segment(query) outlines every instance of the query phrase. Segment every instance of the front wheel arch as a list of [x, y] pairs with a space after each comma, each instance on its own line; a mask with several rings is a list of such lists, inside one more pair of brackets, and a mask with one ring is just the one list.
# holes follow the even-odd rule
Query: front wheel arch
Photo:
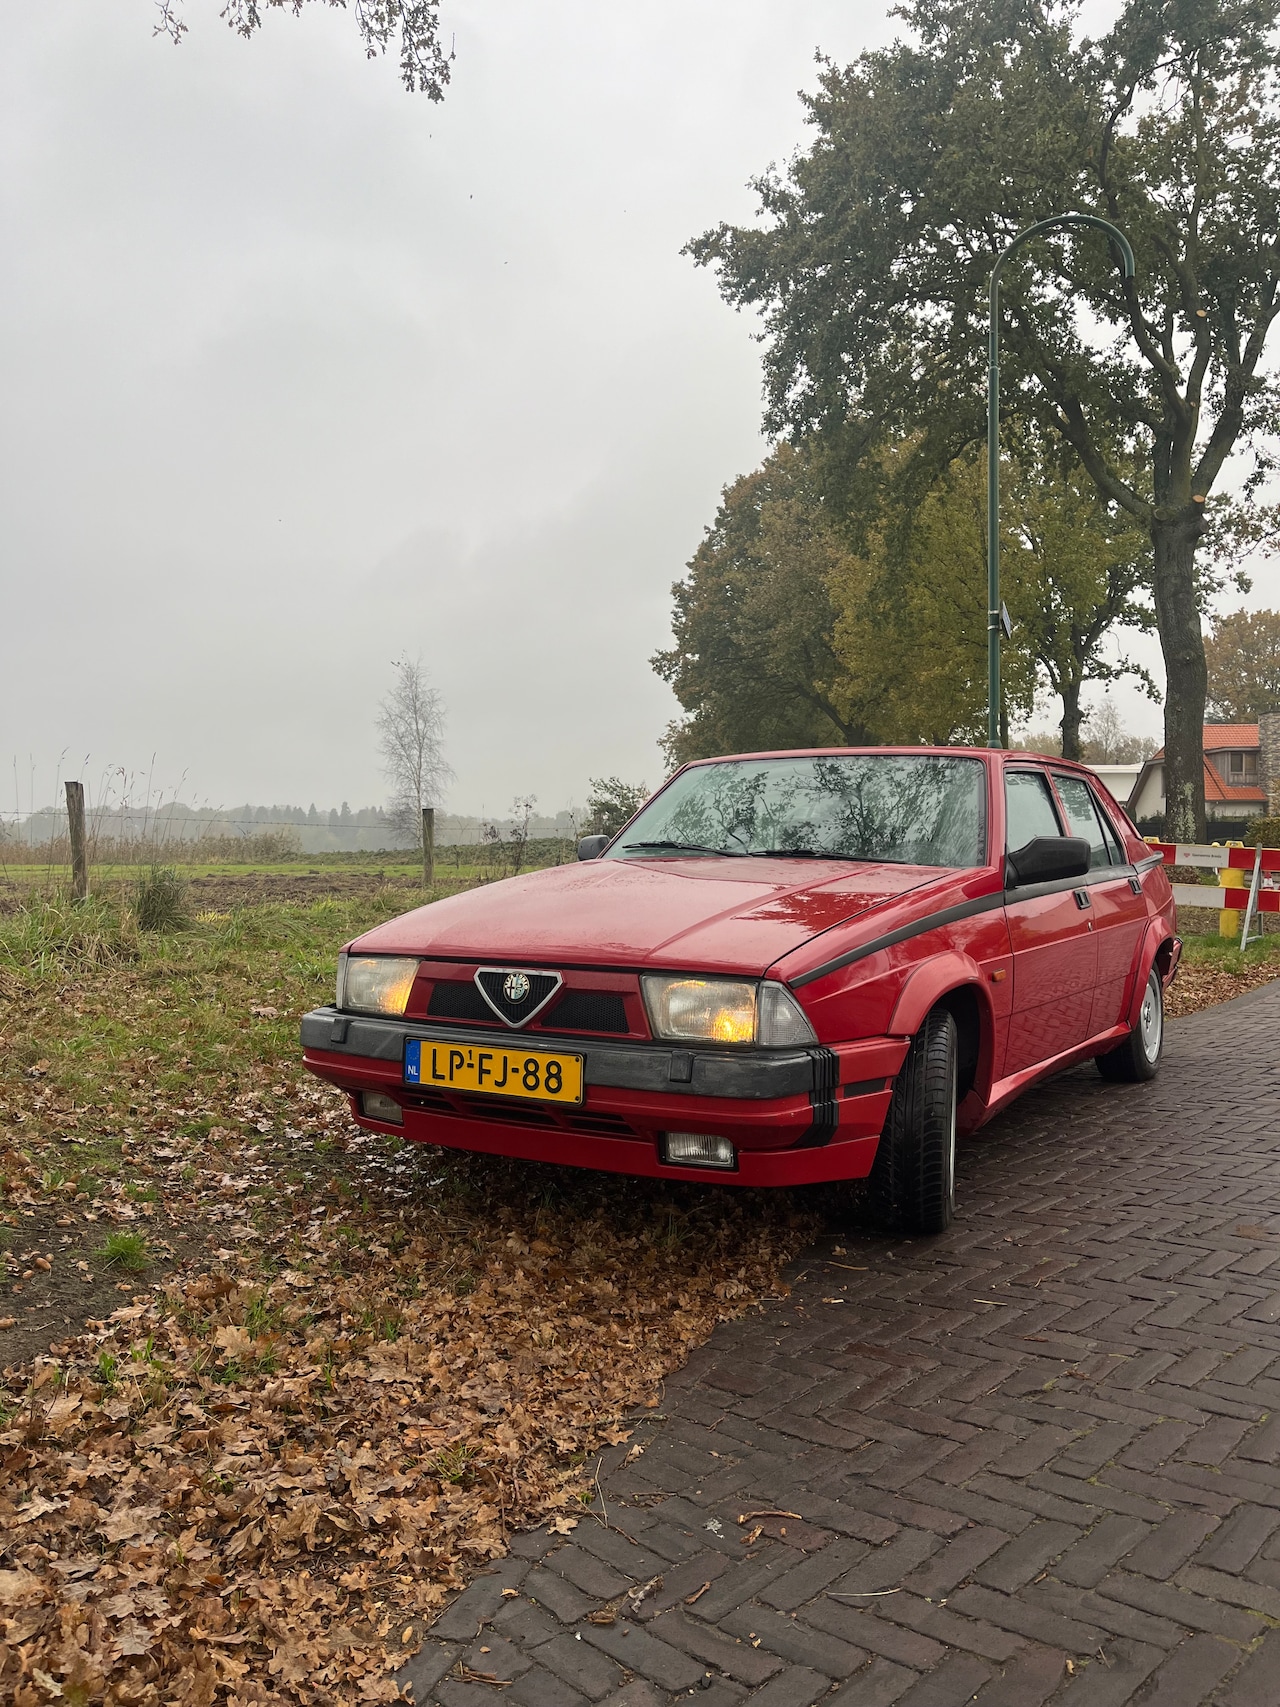
[[939, 1004], [929, 1011], [910, 1044], [896, 1080], [868, 1183], [873, 1213], [886, 1231], [933, 1236], [946, 1230], [954, 1216], [959, 1036], [956, 1020], [947, 1005]]
[[977, 995], [972, 985], [963, 985], [947, 993], [937, 1005], [950, 1012], [956, 1024], [957, 1034], [957, 1101], [962, 1102], [964, 1098], [976, 1085], [985, 1038], [982, 1015]]
[[996, 1077], [995, 1048], [995, 1016], [990, 992], [975, 962], [953, 950], [939, 955], [917, 967], [908, 977], [897, 998], [888, 1028], [891, 1035], [915, 1037], [931, 1011], [942, 1005], [951, 1012], [956, 1022], [960, 1047], [960, 1098], [975, 1090], [984, 1102]]

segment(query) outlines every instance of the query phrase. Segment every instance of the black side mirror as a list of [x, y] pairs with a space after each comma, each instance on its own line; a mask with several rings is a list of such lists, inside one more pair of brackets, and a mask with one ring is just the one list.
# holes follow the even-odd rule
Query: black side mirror
[[577, 847], [577, 857], [578, 861], [593, 860], [599, 857], [605, 847], [611, 839], [608, 835], [596, 834], [580, 838]]
[[1017, 888], [1042, 883], [1064, 881], [1085, 875], [1090, 867], [1091, 850], [1088, 840], [1077, 837], [1040, 837], [1033, 838], [1020, 848], [1009, 852], [1006, 861], [1006, 888]]

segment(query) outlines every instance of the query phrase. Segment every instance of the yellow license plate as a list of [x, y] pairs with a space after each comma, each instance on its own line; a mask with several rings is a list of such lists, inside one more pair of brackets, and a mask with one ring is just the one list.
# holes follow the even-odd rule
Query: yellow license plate
[[405, 1046], [404, 1077], [406, 1084], [555, 1102], [580, 1103], [583, 1099], [583, 1056], [473, 1045], [456, 1045], [424, 1039], [408, 1039]]

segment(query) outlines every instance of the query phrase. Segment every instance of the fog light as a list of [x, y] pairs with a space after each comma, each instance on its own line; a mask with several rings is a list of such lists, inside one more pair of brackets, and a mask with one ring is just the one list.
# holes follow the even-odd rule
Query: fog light
[[685, 1165], [733, 1170], [737, 1166], [735, 1149], [731, 1141], [723, 1137], [702, 1134], [672, 1132], [664, 1135], [663, 1148], [664, 1160], [670, 1165]]
[[366, 1118], [386, 1123], [403, 1124], [403, 1111], [401, 1105], [388, 1095], [374, 1091], [362, 1091], [361, 1096], [361, 1111]]

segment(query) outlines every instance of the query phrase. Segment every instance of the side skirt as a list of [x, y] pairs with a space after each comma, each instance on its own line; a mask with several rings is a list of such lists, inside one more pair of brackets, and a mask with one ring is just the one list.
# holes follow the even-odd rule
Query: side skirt
[[984, 1103], [972, 1090], [966, 1097], [959, 1111], [961, 1130], [967, 1133], [976, 1130], [1004, 1109], [1028, 1088], [1081, 1062], [1103, 1053], [1112, 1046], [1124, 1041], [1131, 1029], [1128, 1025], [1119, 1024], [1058, 1055], [996, 1082]]

